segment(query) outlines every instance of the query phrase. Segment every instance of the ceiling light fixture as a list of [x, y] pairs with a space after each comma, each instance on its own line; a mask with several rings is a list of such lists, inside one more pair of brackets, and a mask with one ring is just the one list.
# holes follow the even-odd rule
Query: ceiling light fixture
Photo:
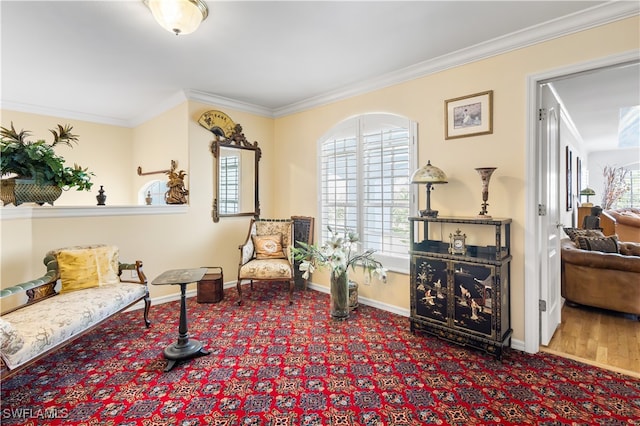
[[206, 4], [203, 0], [144, 0], [158, 23], [165, 29], [178, 35], [182, 35], [192, 33], [199, 27], [200, 23], [206, 19], [208, 15], [208, 8]]

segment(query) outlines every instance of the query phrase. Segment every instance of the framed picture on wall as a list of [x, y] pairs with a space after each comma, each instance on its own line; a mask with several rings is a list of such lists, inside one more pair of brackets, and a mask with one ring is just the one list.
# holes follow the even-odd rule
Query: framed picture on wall
[[573, 183], [572, 180], [572, 153], [568, 145], [565, 150], [566, 150], [565, 154], [566, 158], [566, 211], [572, 211], [572, 201], [573, 197], [572, 188]]
[[445, 139], [450, 139], [481, 135], [489, 134], [493, 133], [493, 90], [451, 99], [445, 101]]

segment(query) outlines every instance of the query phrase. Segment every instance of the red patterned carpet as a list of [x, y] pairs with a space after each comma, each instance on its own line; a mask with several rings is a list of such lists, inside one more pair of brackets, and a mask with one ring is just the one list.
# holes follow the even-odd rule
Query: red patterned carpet
[[435, 338], [410, 334], [407, 318], [362, 305], [344, 322], [332, 321], [328, 314], [328, 295], [313, 290], [295, 292], [295, 304], [288, 307], [285, 287], [257, 284], [252, 292], [248, 288], [244, 306], [237, 306], [235, 289], [225, 290], [225, 300], [217, 304], [197, 304], [194, 297], [188, 300], [189, 334], [203, 342], [211, 354], [180, 363], [170, 372], [164, 373], [163, 348], [177, 339], [179, 304], [175, 302], [151, 307], [152, 328], [144, 329], [141, 311], [123, 313], [110, 321], [100, 330], [87, 335], [26, 371], [1, 383], [2, 424], [127, 425], [447, 425], [527, 424], [546, 425], [640, 425], [640, 380], [547, 354], [528, 355], [512, 349], [501, 362], [483, 353], [447, 344]]

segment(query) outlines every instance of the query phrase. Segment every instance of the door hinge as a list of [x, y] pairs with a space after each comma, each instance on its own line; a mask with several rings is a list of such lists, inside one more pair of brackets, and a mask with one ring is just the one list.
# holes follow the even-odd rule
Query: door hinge
[[546, 216], [547, 211], [546, 209], [546, 205], [544, 204], [539, 204], [538, 207], [538, 215], [541, 216]]
[[547, 113], [546, 109], [542, 108], [539, 109], [539, 114], [538, 118], [540, 122], [541, 121], [545, 119], [547, 115]]
[[547, 305], [545, 300], [539, 300], [539, 310], [542, 312], [546, 312], [547, 308]]

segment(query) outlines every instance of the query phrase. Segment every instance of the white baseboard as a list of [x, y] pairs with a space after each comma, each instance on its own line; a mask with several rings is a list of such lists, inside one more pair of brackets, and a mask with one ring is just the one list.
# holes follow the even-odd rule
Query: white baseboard
[[[358, 301], [360, 303], [370, 306], [408, 318], [411, 312], [407, 309], [359, 296]], [[180, 294], [173, 294], [171, 295], [163, 296], [152, 299], [152, 305], [157, 305], [180, 300]], [[326, 287], [308, 281], [308, 288], [324, 293], [328, 294], [330, 290]], [[524, 351], [524, 341], [513, 339], [511, 341], [511, 348], [520, 351]], [[144, 302], [142, 300], [125, 311], [126, 312], [144, 308]], [[196, 289], [186, 291], [186, 296], [187, 298], [196, 296]], [[223, 288], [231, 288], [236, 286], [236, 281], [224, 283]]]

